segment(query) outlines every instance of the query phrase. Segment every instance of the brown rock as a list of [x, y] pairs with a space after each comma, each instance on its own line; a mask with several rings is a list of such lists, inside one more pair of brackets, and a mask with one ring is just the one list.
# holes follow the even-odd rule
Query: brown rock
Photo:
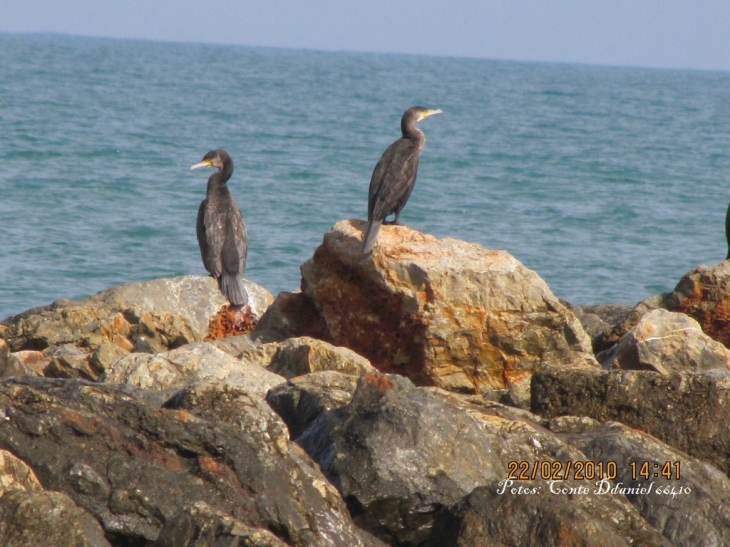
[[700, 266], [687, 273], [679, 282], [672, 293], [665, 296], [663, 306], [670, 310], [684, 313], [694, 318], [701, 326], [703, 331], [711, 337], [726, 346], [730, 346], [730, 261], [724, 261], [713, 267]]
[[523, 405], [529, 400], [529, 380], [533, 370], [544, 364], [572, 363], [578, 366], [597, 367], [588, 337], [575, 316], [562, 305], [538, 276], [504, 251], [487, 251], [480, 246], [449, 239], [439, 240], [401, 226], [384, 226], [376, 250], [367, 256], [361, 253], [363, 221], [342, 221], [326, 234], [323, 243], [302, 267], [304, 296], [314, 302], [325, 321], [332, 343], [348, 347], [369, 359], [379, 370], [404, 374], [423, 385], [433, 385], [460, 392], [481, 392], [508, 388]]
[[267, 368], [271, 371], [288, 379], [293, 377], [320, 371], [334, 371], [357, 376], [364, 374], [377, 372], [368, 360], [348, 348], [335, 346], [323, 341], [307, 337], [299, 337], [286, 340], [277, 344], [278, 348]]
[[284, 378], [255, 365], [249, 364], [226, 353], [209, 343], [198, 343], [184, 346], [171, 351], [152, 355], [140, 353], [131, 354], [115, 362], [102, 376], [100, 380], [109, 383], [126, 383], [146, 389], [159, 390], [171, 388], [183, 388], [195, 383], [213, 380], [219, 380], [230, 385], [246, 385], [251, 389], [265, 394], [270, 388], [284, 381]]
[[32, 470], [21, 460], [16, 457], [11, 453], [4, 450], [0, 450], [0, 497], [10, 492], [21, 490], [42, 490], [42, 487]]
[[644, 314], [633, 329], [628, 332], [614, 348], [598, 356], [605, 368], [643, 370], [651, 370], [665, 374], [686, 370], [695, 372], [730, 366], [730, 350], [703, 333], [698, 323], [693, 319], [681, 313], [670, 312], [663, 309], [655, 309]]
[[42, 352], [30, 350], [24, 350], [10, 354], [6, 363], [7, 370], [12, 372], [4, 374], [4, 376], [23, 375], [26, 370], [31, 374], [38, 375], [43, 375], [46, 368], [51, 363], [51, 359], [46, 356]]

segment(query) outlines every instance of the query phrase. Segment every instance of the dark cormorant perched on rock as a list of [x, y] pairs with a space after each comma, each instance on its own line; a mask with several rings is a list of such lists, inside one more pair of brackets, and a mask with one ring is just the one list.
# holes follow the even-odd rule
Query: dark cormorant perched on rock
[[402, 137], [388, 147], [375, 167], [370, 181], [368, 205], [368, 227], [363, 244], [363, 253], [369, 252], [372, 248], [381, 225], [389, 223], [384, 219], [391, 214], [396, 214], [391, 224], [397, 224], [400, 212], [406, 204], [415, 184], [420, 154], [425, 141], [424, 133], [414, 126], [417, 122], [431, 115], [441, 113], [441, 110], [432, 110], [419, 106], [414, 106], [405, 111], [401, 120]]
[[214, 167], [218, 169], [208, 179], [206, 198], [199, 207], [196, 230], [202, 258], [205, 268], [218, 282], [221, 291], [233, 306], [245, 306], [248, 302], [248, 296], [243, 283], [243, 277], [247, 255], [247, 232], [239, 209], [226, 184], [233, 172], [233, 162], [227, 152], [220, 148], [207, 153], [200, 163], [191, 166], [190, 170], [205, 167]]
[[726, 260], [730, 259], [730, 203], [729, 205], [726, 214], [725, 224], [725, 228], [726, 238], [728, 245], [728, 254], [726, 258]]

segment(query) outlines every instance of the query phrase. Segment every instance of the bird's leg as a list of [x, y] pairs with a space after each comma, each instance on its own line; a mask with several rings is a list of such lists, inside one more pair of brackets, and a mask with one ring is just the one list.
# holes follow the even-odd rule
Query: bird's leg
[[382, 221], [384, 225], [403, 225], [398, 221], [399, 217], [400, 211], [396, 211], [394, 219], [391, 221], [384, 220]]

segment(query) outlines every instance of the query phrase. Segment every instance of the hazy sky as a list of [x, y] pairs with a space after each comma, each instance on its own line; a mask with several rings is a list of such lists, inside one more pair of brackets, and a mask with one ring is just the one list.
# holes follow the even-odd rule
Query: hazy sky
[[1, 0], [0, 32], [53, 32], [82, 35], [177, 41], [208, 42], [310, 49], [411, 53], [503, 59], [575, 62], [597, 64], [730, 70], [730, 0], [369, 0], [361, 3], [344, 0], [270, 0], [258, 2], [239, 0]]

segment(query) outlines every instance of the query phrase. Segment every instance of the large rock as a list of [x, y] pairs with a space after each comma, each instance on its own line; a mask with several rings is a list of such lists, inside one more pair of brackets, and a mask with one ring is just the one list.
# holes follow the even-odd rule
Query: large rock
[[378, 371], [366, 359], [348, 348], [335, 346], [323, 341], [308, 337], [301, 337], [286, 340], [277, 344], [278, 348], [267, 368], [271, 371], [288, 378], [321, 371], [335, 371], [357, 376]]
[[356, 522], [389, 543], [416, 545], [425, 538], [431, 528], [434, 515], [440, 507], [452, 504], [478, 486], [505, 476], [506, 472], [488, 439], [474, 419], [422, 390], [418, 390], [407, 379], [394, 375], [369, 375], [362, 377], [351, 403], [338, 409], [325, 412], [299, 436], [298, 441], [319, 465], [346, 500]]
[[682, 372], [665, 375], [649, 371], [597, 370], [554, 367], [546, 367], [535, 372], [532, 387], [532, 411], [546, 418], [569, 415], [590, 417], [601, 422], [616, 421], [651, 434], [669, 445], [713, 465], [726, 474], [730, 473], [730, 433], [727, 425], [730, 421], [730, 373], [726, 370], [716, 370], [703, 373]]
[[539, 277], [505, 252], [484, 250], [481, 246], [450, 239], [439, 240], [401, 226], [387, 226], [382, 229], [375, 252], [367, 255], [361, 253], [363, 221], [341, 221], [326, 235], [323, 243], [301, 268], [303, 296], [315, 304], [326, 324], [328, 337], [334, 344], [348, 347], [367, 358], [378, 370], [403, 374], [422, 385], [433, 385], [460, 392], [480, 392], [509, 389], [513, 399], [522, 404], [529, 402], [529, 379], [534, 369], [545, 364], [572, 364], [578, 366], [599, 367], [593, 356], [590, 341], [574, 314], [563, 306]]
[[[642, 518], [638, 511], [621, 495], [594, 493], [588, 484], [570, 472], [551, 487], [548, 482], [557, 468], [565, 471], [569, 462], [586, 461], [586, 455], [540, 425], [543, 419], [528, 412], [471, 396], [467, 397], [437, 388], [418, 388], [399, 375], [378, 376], [370, 375], [360, 378], [356, 392], [349, 403], [341, 406], [336, 400], [332, 409], [320, 409], [319, 417], [312, 421], [296, 439], [316, 460], [347, 501], [357, 523], [394, 545], [536, 545], [555, 546], [564, 541], [602, 534], [606, 545], [663, 545], [667, 543]], [[452, 525], [454, 521], [474, 523], [475, 518], [482, 518], [480, 543], [456, 542]], [[458, 508], [482, 488], [491, 501], [480, 517], [464, 517]], [[521, 461], [540, 468], [537, 479], [520, 479]], [[294, 400], [280, 386], [269, 394], [269, 399]], [[553, 493], [551, 488], [585, 489], [580, 495]], [[532, 493], [516, 492], [521, 487]], [[532, 542], [536, 536], [546, 541]]]
[[186, 345], [171, 351], [152, 355], [141, 353], [134, 353], [115, 362], [102, 376], [100, 380], [108, 383], [129, 384], [145, 389], [161, 390], [171, 388], [183, 388], [195, 383], [213, 380], [218, 380], [230, 385], [245, 386], [252, 391], [264, 394], [272, 387], [284, 381], [283, 377], [268, 371], [258, 366], [236, 358], [209, 343], [198, 343]]
[[718, 368], [727, 369], [730, 364], [730, 350], [703, 333], [698, 322], [684, 314], [667, 311], [663, 309], [656, 309], [644, 314], [635, 326], [610, 350], [598, 356], [605, 368], [644, 370], [651, 370], [665, 374], [672, 372], [691, 371], [696, 372]]
[[[5, 327], [3, 336], [12, 352], [27, 350], [42, 351], [49, 361], [41, 372], [45, 376], [89, 379], [95, 380], [115, 361], [133, 351], [153, 353], [170, 350], [191, 342], [200, 341], [211, 335], [211, 329], [219, 330], [213, 321], [227, 304], [212, 277], [185, 276], [122, 285], [105, 290], [89, 298], [77, 302], [62, 300], [45, 307], [32, 309], [3, 321]], [[260, 316], [273, 299], [268, 292], [253, 283], [245, 282], [250, 297], [251, 311]]]
[[[457, 504], [439, 513], [434, 530], [422, 547], [491, 547], [514, 546], [547, 547], [577, 546], [584, 547], [624, 547], [632, 545], [644, 547], [671, 547], [671, 543], [636, 516], [623, 514], [616, 510], [607, 513], [601, 496], [587, 493], [567, 495], [550, 494], [544, 481], [525, 480], [504, 489], [502, 484], [495, 483], [477, 488]], [[592, 491], [594, 486], [572, 485], [573, 491]], [[556, 492], [566, 486], [561, 484], [555, 487]]]
[[[5, 416], [0, 422], [0, 446], [12, 452], [34, 470], [44, 487], [67, 494], [75, 503], [93, 515], [117, 545], [140, 545], [154, 542], [164, 524], [177, 515], [191, 500], [200, 502], [253, 528], [269, 529], [283, 541], [296, 546], [330, 545], [334, 546], [381, 545], [354, 526], [341, 499], [301, 449], [286, 440], [286, 428], [256, 396], [243, 397], [244, 407], [236, 411], [238, 394], [227, 387], [219, 396], [208, 395], [177, 398], [177, 408], [161, 408], [151, 403], [157, 396], [129, 387], [32, 377], [0, 381], [0, 404]], [[217, 417], [219, 412], [232, 417], [230, 423]], [[260, 419], [273, 421], [261, 424]]]
[[615, 465], [616, 475], [612, 482], [601, 486], [605, 490], [612, 488], [623, 489], [627, 492], [626, 497], [640, 512], [647, 522], [663, 534], [675, 547], [712, 547], [720, 545], [730, 545], [730, 479], [711, 466], [670, 447], [650, 436], [613, 421], [591, 429], [581, 434], [568, 437], [569, 442], [579, 448], [593, 464], [601, 462], [606, 470], [610, 462]]

